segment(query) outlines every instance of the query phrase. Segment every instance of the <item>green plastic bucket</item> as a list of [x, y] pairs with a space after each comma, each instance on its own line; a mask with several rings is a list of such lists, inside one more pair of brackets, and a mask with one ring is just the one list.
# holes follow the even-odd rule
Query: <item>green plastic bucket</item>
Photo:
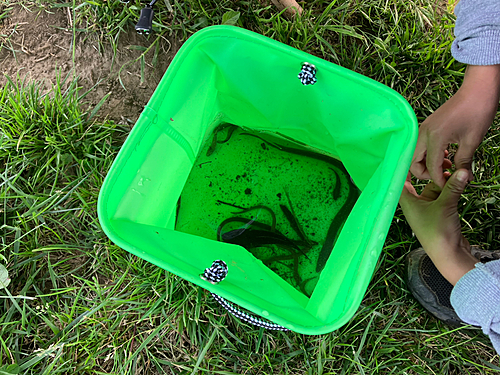
[[[123, 249], [227, 299], [256, 314], [299, 333], [320, 334], [331, 332], [347, 322], [361, 303], [382, 248], [404, 183], [415, 145], [418, 128], [416, 118], [410, 106], [398, 93], [379, 83], [346, 69], [244, 29], [230, 26], [216, 26], [206, 28], [192, 36], [179, 51], [119, 153], [105, 180], [99, 196], [98, 213], [102, 227], [111, 240]], [[342, 161], [357, 187], [362, 191], [340, 234], [312, 295], [308, 298], [280, 278], [242, 247], [175, 231], [176, 205], [204, 139], [215, 126], [224, 122], [262, 131], [275, 131], [333, 155]], [[227, 263], [229, 271], [223, 282], [213, 285], [199, 277], [218, 258]], [[297, 77], [304, 61], [315, 65], [317, 82], [313, 85], [303, 85]]]

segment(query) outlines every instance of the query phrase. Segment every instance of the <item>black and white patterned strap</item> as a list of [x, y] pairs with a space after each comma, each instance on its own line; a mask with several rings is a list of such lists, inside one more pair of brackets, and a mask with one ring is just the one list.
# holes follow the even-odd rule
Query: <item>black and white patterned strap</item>
[[[242, 311], [231, 303], [218, 295], [214, 293], [211, 293], [214, 299], [218, 302], [230, 313], [236, 317], [248, 323], [271, 330], [275, 330], [288, 331], [288, 329], [284, 327], [250, 315]], [[228, 272], [227, 264], [221, 260], [217, 260], [213, 262], [211, 267], [205, 269], [204, 273], [200, 275], [201, 278], [213, 284], [217, 284], [225, 278]]]
[[303, 85], [313, 85], [317, 82], [316, 75], [317, 70], [315, 66], [312, 64], [306, 62], [304, 63], [303, 63], [301, 72], [297, 75]]

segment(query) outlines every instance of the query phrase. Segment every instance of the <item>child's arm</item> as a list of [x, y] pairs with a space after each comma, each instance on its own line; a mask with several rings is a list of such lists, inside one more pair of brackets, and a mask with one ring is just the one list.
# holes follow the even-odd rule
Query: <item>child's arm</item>
[[438, 270], [454, 286], [460, 278], [468, 272], [473, 269], [478, 260], [471, 255], [469, 243], [461, 233], [461, 227], [457, 207], [459, 199], [467, 183], [468, 174], [466, 169], [461, 169], [449, 178], [442, 190], [435, 183], [431, 183], [426, 186], [422, 194], [418, 195], [409, 180], [405, 183], [400, 200], [400, 204], [407, 220], [423, 248]]
[[461, 233], [460, 221], [457, 209], [457, 202], [466, 185], [467, 173], [466, 169], [460, 169], [448, 179], [442, 191], [434, 182], [427, 185], [419, 196], [409, 180], [405, 185], [400, 201], [404, 214], [422, 246], [438, 270], [454, 287], [451, 296], [451, 303], [459, 317], [466, 323], [481, 326], [485, 334], [489, 335], [496, 350], [500, 354], [500, 260], [482, 264], [471, 255], [469, 243]]
[[442, 166], [449, 163], [444, 155], [449, 143], [458, 143], [459, 148], [455, 158], [456, 169], [464, 168], [469, 170], [469, 179], [472, 179], [471, 163], [474, 152], [491, 124], [498, 106], [500, 91], [500, 0], [461, 0], [454, 10], [457, 17], [455, 28], [455, 39], [452, 45], [452, 54], [456, 60], [469, 65], [462, 86], [457, 93], [438, 109], [421, 125], [417, 146], [411, 166], [411, 172], [420, 179], [431, 179], [442, 188], [446, 182], [442, 176]]
[[469, 180], [472, 180], [471, 164], [473, 155], [494, 119], [498, 106], [500, 94], [500, 65], [482, 66], [470, 65], [467, 69], [462, 86], [457, 93], [425, 120], [420, 127], [418, 140], [410, 170], [419, 179], [432, 179], [440, 188], [444, 187], [443, 169], [444, 153], [450, 143], [457, 143], [459, 147], [454, 159], [456, 169], [464, 168], [469, 171]]

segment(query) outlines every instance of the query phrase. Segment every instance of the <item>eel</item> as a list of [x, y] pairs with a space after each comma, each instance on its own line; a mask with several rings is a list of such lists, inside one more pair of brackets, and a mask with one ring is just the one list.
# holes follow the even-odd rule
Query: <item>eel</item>
[[[223, 241], [223, 238], [224, 234], [222, 234], [222, 230], [224, 226], [232, 222], [239, 222], [244, 224], [244, 225], [248, 223], [250, 219], [239, 217], [232, 217], [227, 219], [226, 219], [221, 223], [217, 229], [217, 240], [219, 241]], [[255, 227], [271, 232], [272, 228], [271, 226], [266, 224], [255, 221], [251, 224]]]
[[285, 191], [286, 196], [290, 207], [290, 209], [284, 205], [280, 205], [280, 207], [288, 221], [289, 221], [292, 227], [302, 240], [303, 241], [310, 246], [317, 244], [316, 242], [309, 239], [307, 237], [299, 222], [298, 221], [297, 216], [294, 211], [291, 202], [290, 198], [287, 192]]
[[259, 139], [265, 142], [269, 145], [279, 150], [300, 155], [309, 157], [326, 162], [340, 169], [347, 174], [347, 172], [344, 167], [340, 160], [334, 158], [328, 155], [309, 150], [286, 146], [274, 143], [260, 136], [250, 133], [244, 132], [239, 135], [246, 135], [254, 137]]
[[[284, 266], [292, 270], [293, 272], [293, 277], [297, 285], [297, 288], [302, 282], [302, 280], [298, 272], [298, 265], [299, 267], [298, 257], [295, 253], [295, 257], [291, 259], [283, 257], [284, 258], [273, 257], [277, 259], [274, 260], [277, 261]], [[282, 262], [282, 260], [291, 260], [293, 259], [293, 265], [289, 265]], [[262, 262], [265, 264], [269, 261], [269, 259], [265, 261]]]
[[179, 215], [181, 204], [181, 197], [179, 197], [179, 198], [176, 205], [176, 209], [175, 224], [174, 223], [175, 227], [176, 229], [177, 227], [177, 226]]
[[304, 280], [303, 279], [299, 286], [300, 289], [302, 293], [308, 297], [312, 296], [306, 292], [305, 288], [308, 283], [309, 282], [317, 277], [318, 276], [314, 276]]
[[229, 141], [232, 135], [237, 128], [235, 125], [231, 125], [230, 123], [230, 127], [231, 126], [227, 132], [226, 137], [225, 139], [221, 140], [217, 140], [217, 143], [221, 144], [225, 143]]
[[359, 190], [353, 185], [348, 184], [349, 188], [348, 195], [343, 205], [334, 218], [328, 230], [325, 241], [320, 252], [316, 268], [316, 272], [321, 272], [326, 264], [336, 242], [338, 236], [354, 205], [359, 195]]
[[262, 209], [266, 211], [271, 215], [272, 221], [271, 227], [271, 231], [274, 231], [276, 227], [276, 216], [273, 210], [270, 208], [266, 206], [262, 205], [258, 205], [248, 208], [243, 208], [238, 212], [232, 212], [232, 214], [239, 214], [248, 212], [254, 210], [258, 209]]
[[[231, 137], [233, 133], [236, 129], [236, 126], [228, 123], [224, 123], [216, 127], [213, 132], [213, 138], [211, 143], [207, 151], [206, 156], [208, 156], [212, 155], [215, 151], [217, 145], [219, 142], [219, 144], [227, 142]], [[223, 140], [218, 140], [218, 133], [228, 127], [232, 127], [228, 130], [228, 132], [225, 139]]]
[[242, 227], [238, 228], [225, 233], [221, 237], [224, 242], [230, 242], [228, 241], [239, 236], [246, 230], [256, 221], [256, 216], [242, 226], [244, 227]]
[[333, 192], [333, 198], [335, 201], [339, 199], [340, 197], [340, 189], [341, 185], [339, 176], [337, 172], [332, 168], [330, 168], [334, 173], [335, 174], [336, 182]]
[[238, 235], [233, 236], [232, 231], [222, 234], [221, 239], [226, 242], [239, 245], [247, 249], [269, 245], [287, 246], [305, 255], [306, 255], [294, 242], [279, 232], [271, 232], [267, 230], [261, 230], [249, 228]]

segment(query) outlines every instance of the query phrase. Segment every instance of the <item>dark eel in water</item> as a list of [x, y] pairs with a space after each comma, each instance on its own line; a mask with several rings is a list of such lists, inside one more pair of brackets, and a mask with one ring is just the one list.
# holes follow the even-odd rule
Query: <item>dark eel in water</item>
[[332, 168], [330, 168], [334, 173], [335, 174], [336, 182], [333, 192], [333, 196], [334, 200], [337, 200], [340, 196], [340, 189], [341, 185], [339, 176], [337, 172]]
[[[239, 222], [243, 224], [247, 224], [252, 220], [250, 219], [239, 217], [230, 217], [232, 218], [225, 219], [219, 226], [217, 230], [217, 240], [220, 241], [227, 242], [225, 241], [224, 240], [224, 235], [231, 232], [240, 230], [242, 228], [235, 229], [232, 231], [227, 232], [223, 234], [222, 235], [222, 230], [224, 226], [232, 222]], [[253, 221], [252, 226], [262, 229], [262, 230], [272, 232], [272, 228], [271, 226], [257, 221]]]
[[[307, 254], [293, 241], [277, 231], [273, 232], [266, 230], [262, 230], [249, 228], [235, 235], [232, 233], [239, 230], [238, 229], [222, 234], [221, 239], [226, 242], [242, 246], [248, 250], [252, 248], [261, 247], [274, 244], [286, 248], [291, 248], [304, 255]], [[252, 225], [256, 223], [255, 221]]]
[[[213, 132], [213, 138], [211, 144], [208, 149], [206, 155], [206, 156], [210, 156], [214, 152], [217, 145], [218, 144], [220, 144], [228, 142], [236, 128], [238, 128], [236, 126], [228, 123], [224, 123], [215, 128]], [[218, 136], [219, 132], [229, 127], [229, 130], [227, 131], [226, 138], [222, 140], [218, 140]]]
[[334, 218], [328, 230], [326, 238], [319, 255], [316, 268], [316, 272], [321, 272], [326, 264], [335, 244], [339, 234], [353, 207], [359, 195], [359, 190], [355, 186], [348, 183], [348, 187], [349, 191], [346, 200]]
[[282, 211], [294, 230], [298, 234], [302, 241], [309, 245], [311, 247], [317, 244], [315, 241], [311, 241], [306, 235], [300, 224], [294, 211], [288, 193], [285, 191], [286, 196], [290, 207], [290, 209], [284, 205], [279, 205]]
[[[288, 212], [287, 219], [291, 221], [292, 225], [296, 226], [302, 241], [296, 242], [291, 240], [281, 233], [276, 230], [276, 216], [272, 209], [263, 205], [258, 205], [248, 208], [237, 207], [242, 210], [238, 212], [233, 212], [233, 214], [243, 213], [258, 209], [268, 211], [272, 218], [272, 226], [256, 221], [256, 217], [251, 220], [239, 217], [234, 217], [224, 220], [219, 226], [217, 230], [217, 240], [240, 245], [247, 249], [269, 245], [274, 243], [278, 246], [292, 248], [299, 252], [307, 257], [307, 253], [314, 244], [314, 242], [307, 239], [293, 214], [285, 207]], [[227, 224], [232, 222], [239, 222], [244, 225], [241, 227], [222, 234], [223, 227]], [[307, 251], [303, 251], [300, 246], [305, 246]], [[256, 230], [249, 228], [252, 226], [262, 230]], [[220, 203], [227, 204], [227, 203], [220, 201]]]
[[314, 276], [307, 279], [303, 280], [302, 281], [299, 285], [299, 287], [303, 294], [309, 297], [311, 296], [309, 295], [305, 289], [305, 288], [308, 283], [309, 282], [317, 277], [318, 276]]
[[[269, 263], [273, 261], [277, 262], [292, 270], [293, 274], [293, 277], [298, 287], [302, 282], [302, 280], [299, 274], [298, 270], [299, 262], [298, 257], [299, 255], [295, 253], [290, 255], [277, 256], [263, 260], [264, 265], [265, 264], [269, 267], [270, 265], [265, 263]], [[286, 264], [282, 262], [284, 260], [293, 260], [293, 264], [291, 265]]]
[[266, 211], [271, 215], [272, 221], [271, 227], [271, 231], [274, 231], [276, 227], [276, 216], [273, 210], [266, 206], [262, 205], [257, 205], [246, 209], [241, 207], [241, 211], [237, 212], [231, 212], [234, 214], [239, 214], [248, 212], [254, 210], [258, 209], [262, 209]]
[[339, 160], [332, 157], [328, 155], [305, 149], [302, 149], [294, 147], [290, 147], [275, 143], [272, 142], [266, 139], [262, 136], [260, 136], [253, 134], [244, 132], [239, 135], [246, 135], [254, 137], [259, 139], [265, 142], [269, 145], [279, 150], [300, 155], [309, 157], [329, 163], [338, 168], [347, 175], [347, 172], [342, 164]]

